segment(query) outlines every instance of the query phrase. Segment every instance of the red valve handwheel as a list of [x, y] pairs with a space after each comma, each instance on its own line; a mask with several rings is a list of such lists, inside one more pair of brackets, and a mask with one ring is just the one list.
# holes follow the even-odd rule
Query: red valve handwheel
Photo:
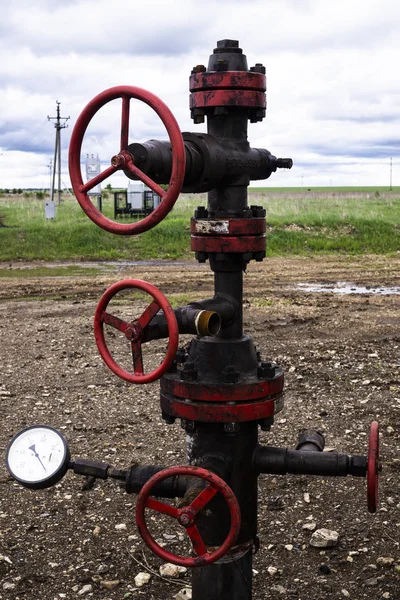
[[372, 513], [376, 513], [378, 502], [378, 474], [380, 469], [379, 458], [379, 422], [373, 421], [370, 427], [370, 432], [368, 456], [367, 471], [367, 495], [368, 511]]
[[[69, 168], [71, 181], [75, 195], [83, 210], [92, 221], [102, 228], [112, 233], [129, 235], [141, 233], [150, 229], [162, 220], [171, 210], [180, 192], [183, 182], [185, 171], [185, 150], [182, 136], [176, 120], [169, 108], [156, 96], [141, 88], [130, 86], [117, 86], [104, 91], [89, 102], [78, 118], [72, 133], [69, 150]], [[172, 170], [168, 190], [164, 190], [134, 165], [134, 157], [128, 151], [129, 115], [131, 97], [140, 100], [147, 104], [156, 112], [163, 122], [167, 130], [172, 148]], [[155, 210], [142, 220], [129, 224], [118, 223], [104, 216], [92, 203], [87, 193], [91, 189], [120, 169], [128, 170], [161, 197], [162, 201]], [[109, 102], [118, 98], [122, 98], [122, 110], [120, 148], [119, 153], [111, 159], [111, 166], [85, 184], [82, 179], [80, 160], [83, 137], [90, 122], [99, 109]]]
[[[100, 353], [104, 361], [111, 370], [122, 379], [132, 383], [149, 383], [159, 378], [170, 366], [175, 356], [178, 346], [179, 333], [177, 321], [173, 309], [166, 298], [156, 287], [142, 280], [127, 279], [116, 283], [106, 290], [99, 302], [95, 311], [94, 324], [95, 339]], [[154, 316], [158, 313], [161, 308], [164, 313], [167, 321], [169, 336], [167, 353], [161, 364], [150, 373], [144, 375], [141, 347], [144, 331]], [[107, 307], [111, 299], [120, 291], [130, 288], [143, 290], [152, 296], [153, 300], [139, 318], [131, 322], [127, 322], [106, 312]], [[130, 373], [118, 365], [111, 355], [106, 344], [103, 325], [107, 324], [123, 333], [131, 344], [134, 372]]]
[[[167, 562], [187, 567], [205, 566], [214, 562], [227, 554], [237, 538], [241, 525], [240, 510], [236, 497], [230, 487], [219, 477], [213, 473], [203, 468], [190, 466], [171, 467], [159, 472], [149, 479], [139, 493], [136, 508], [136, 520], [138, 529], [144, 541], [154, 553]], [[146, 507], [176, 519], [185, 528], [193, 546], [196, 557], [185, 557], [171, 553], [160, 546], [153, 538], [147, 527], [145, 519], [145, 511]], [[230, 513], [231, 522], [228, 534], [221, 546], [209, 552], [200, 534], [195, 521], [198, 514], [217, 493], [221, 493], [227, 503]], [[150, 497], [154, 487], [165, 479], [180, 475], [199, 478], [208, 482], [207, 486], [199, 492], [198, 496], [187, 506], [180, 508], [175, 507]]]

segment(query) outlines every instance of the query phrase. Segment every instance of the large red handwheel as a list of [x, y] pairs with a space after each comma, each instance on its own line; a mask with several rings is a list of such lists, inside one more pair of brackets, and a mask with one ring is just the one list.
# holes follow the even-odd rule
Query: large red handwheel
[[[143, 89], [131, 86], [117, 86], [104, 91], [91, 100], [79, 116], [74, 127], [70, 141], [69, 154], [69, 169], [72, 186], [76, 197], [82, 208], [91, 220], [102, 228], [110, 232], [118, 234], [137, 234], [149, 230], [162, 220], [170, 212], [180, 192], [183, 182], [185, 171], [185, 150], [182, 135], [177, 122], [171, 111], [158, 97]], [[167, 130], [172, 148], [172, 170], [168, 190], [164, 190], [134, 165], [134, 157], [128, 151], [128, 143], [130, 101], [133, 97], [146, 103], [156, 112], [163, 122]], [[162, 201], [155, 210], [142, 220], [129, 224], [118, 223], [104, 216], [92, 203], [87, 192], [92, 189], [111, 175], [121, 169], [128, 170], [157, 194], [161, 197]], [[109, 102], [118, 98], [122, 98], [122, 107], [120, 152], [111, 159], [111, 166], [100, 174], [84, 184], [82, 178], [80, 162], [83, 137], [90, 122], [99, 109]]]
[[376, 513], [378, 502], [378, 474], [380, 469], [379, 458], [379, 422], [373, 421], [370, 427], [370, 432], [368, 456], [367, 471], [367, 495], [368, 511], [372, 513]]
[[[159, 472], [149, 479], [139, 493], [136, 508], [136, 520], [138, 529], [143, 539], [152, 551], [165, 561], [187, 567], [205, 566], [216, 561], [228, 553], [237, 538], [241, 525], [240, 510], [236, 497], [230, 487], [219, 477], [213, 473], [203, 468], [191, 466], [169, 467]], [[166, 550], [155, 541], [148, 529], [145, 518], [145, 508], [148, 508], [176, 519], [180, 525], [185, 528], [193, 547], [196, 557], [186, 557], [174, 554]], [[229, 508], [231, 522], [228, 534], [221, 546], [216, 549], [208, 550], [201, 536], [196, 524], [196, 517], [217, 493], [221, 493]], [[152, 492], [154, 487], [165, 479], [180, 475], [199, 478], [205, 480], [208, 484], [187, 507], [177, 508], [151, 497]]]
[[[100, 353], [104, 361], [111, 370], [122, 379], [132, 383], [149, 383], [161, 377], [171, 364], [175, 356], [178, 347], [179, 331], [175, 314], [167, 299], [156, 287], [142, 280], [128, 279], [116, 283], [106, 290], [99, 302], [95, 311], [94, 324], [95, 339]], [[145, 329], [160, 309], [164, 312], [168, 327], [169, 338], [166, 356], [160, 365], [150, 373], [144, 374], [141, 346]], [[119, 292], [128, 288], [143, 290], [152, 296], [153, 300], [138, 319], [131, 322], [125, 321], [107, 312], [107, 307], [111, 299]], [[113, 358], [106, 344], [104, 333], [104, 323], [122, 332], [129, 341], [131, 345], [133, 364], [133, 373], [122, 368]]]

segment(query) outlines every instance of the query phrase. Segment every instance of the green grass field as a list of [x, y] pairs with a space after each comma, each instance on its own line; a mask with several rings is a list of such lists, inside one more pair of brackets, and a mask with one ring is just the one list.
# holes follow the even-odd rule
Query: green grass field
[[[265, 206], [267, 214], [267, 253], [271, 255], [327, 253], [361, 254], [365, 253], [394, 254], [400, 252], [400, 187], [390, 192], [385, 188], [316, 188], [309, 191], [301, 188], [254, 188], [249, 191], [249, 204]], [[158, 258], [163, 259], [189, 258], [193, 255], [190, 250], [189, 220], [196, 206], [207, 204], [206, 195], [182, 194], [168, 217], [155, 228], [139, 236], [120, 236], [111, 234], [100, 229], [87, 218], [76, 201], [65, 194], [62, 203], [57, 208], [55, 221], [46, 220], [44, 214], [44, 201], [29, 197], [2, 194], [0, 198], [0, 218], [5, 227], [0, 227], [0, 261], [31, 260], [66, 260], [95, 259], [107, 260], [126, 259], [134, 260]], [[103, 204], [103, 213], [113, 219], [112, 195]]]

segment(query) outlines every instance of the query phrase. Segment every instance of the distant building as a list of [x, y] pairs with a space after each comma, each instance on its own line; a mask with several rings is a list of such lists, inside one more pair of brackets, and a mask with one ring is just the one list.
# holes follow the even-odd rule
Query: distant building
[[127, 190], [120, 191], [114, 193], [114, 217], [135, 216], [137, 217], [149, 215], [154, 209], [158, 207], [161, 201], [160, 197], [143, 183], [139, 181], [129, 181]]

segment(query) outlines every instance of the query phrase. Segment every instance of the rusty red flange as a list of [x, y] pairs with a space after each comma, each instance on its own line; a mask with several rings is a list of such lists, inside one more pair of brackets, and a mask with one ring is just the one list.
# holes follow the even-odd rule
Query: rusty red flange
[[225, 235], [234, 236], [245, 235], [250, 236], [258, 234], [264, 234], [266, 230], [266, 221], [264, 217], [258, 218], [228, 218], [224, 219], [200, 218], [191, 218], [191, 234], [212, 236], [217, 234], [227, 236]]
[[227, 71], [223, 72], [211, 71], [202, 71], [204, 72], [193, 73], [190, 77], [190, 92], [201, 91], [213, 89], [230, 89], [253, 90], [261, 92], [266, 92], [266, 78], [265, 74], [249, 71]]
[[266, 239], [265, 235], [251, 236], [205, 236], [191, 235], [191, 250], [195, 252], [216, 253], [237, 253], [258, 252], [262, 252], [266, 250]]
[[171, 416], [185, 420], [192, 421], [222, 423], [240, 422], [257, 421], [271, 417], [275, 414], [275, 404], [281, 403], [283, 398], [283, 394], [278, 394], [275, 396], [247, 402], [230, 402], [218, 403], [191, 401], [178, 398], [163, 392], [160, 392], [160, 402], [162, 411]]
[[182, 399], [189, 399], [193, 401], [226, 403], [229, 402], [246, 402], [254, 400], [258, 400], [273, 396], [283, 391], [284, 383], [284, 379], [283, 372], [273, 378], [260, 380], [255, 382], [217, 383], [205, 383], [199, 380], [189, 381], [185, 381], [175, 378], [176, 376], [170, 374], [162, 379], [160, 383], [162, 391]]
[[[165, 561], [188, 567], [199, 567], [211, 564], [227, 554], [235, 542], [240, 530], [241, 521], [239, 504], [233, 492], [226, 482], [215, 474], [203, 468], [191, 466], [179, 466], [165, 469], [157, 473], [147, 481], [139, 493], [136, 508], [136, 521], [139, 532], [145, 542], [152, 551]], [[157, 543], [152, 536], [146, 524], [145, 513], [147, 507], [177, 520], [185, 529], [192, 543], [196, 557], [185, 557], [174, 554], [166, 550]], [[221, 546], [209, 552], [201, 536], [196, 524], [196, 518], [217, 493], [221, 493], [229, 508], [231, 521], [229, 532]], [[205, 480], [208, 484], [191, 503], [180, 508], [175, 507], [150, 497], [153, 489], [156, 485], [168, 478], [182, 475]]]
[[236, 89], [232, 90], [220, 89], [212, 90], [193, 92], [190, 96], [190, 109], [199, 108], [230, 106], [236, 106], [244, 108], [253, 108], [266, 109], [266, 97], [264, 92], [262, 92], [251, 90], [244, 90]]

